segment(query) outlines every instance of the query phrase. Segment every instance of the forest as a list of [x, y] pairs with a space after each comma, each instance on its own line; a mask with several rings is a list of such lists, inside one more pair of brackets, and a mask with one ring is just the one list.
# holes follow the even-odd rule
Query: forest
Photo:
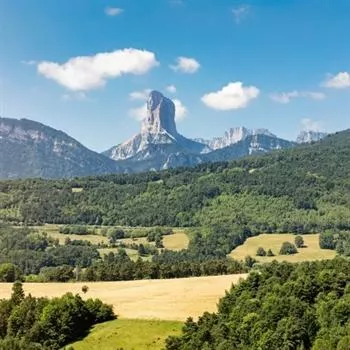
[[90, 328], [95, 324], [116, 319], [111, 306], [104, 304], [98, 299], [87, 299], [85, 302], [79, 295], [75, 295], [68, 293], [59, 298], [50, 299], [46, 298], [36, 298], [29, 295], [25, 295], [20, 281], [13, 284], [11, 299], [4, 299], [0, 300], [0, 349], [9, 350], [38, 350], [43, 349], [57, 350], [70, 343], [86, 335]]
[[275, 262], [261, 266], [257, 271], [251, 273], [246, 280], [235, 286], [220, 300], [217, 313], [204, 313], [197, 322], [190, 318], [186, 321], [181, 337], [168, 337], [166, 349], [171, 350], [200, 349], [211, 350], [286, 350], [290, 349], [301, 350], [348, 350], [350, 346], [350, 290], [349, 285], [350, 261], [343, 258], [337, 258], [329, 261], [307, 262], [298, 264], [282, 263]]

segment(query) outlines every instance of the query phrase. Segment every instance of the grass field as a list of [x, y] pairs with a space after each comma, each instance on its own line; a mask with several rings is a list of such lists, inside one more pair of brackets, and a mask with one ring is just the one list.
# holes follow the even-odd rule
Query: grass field
[[167, 337], [171, 335], [176, 335], [180, 334], [183, 325], [181, 322], [171, 321], [143, 320], [137, 320], [121, 319], [97, 325], [93, 328], [89, 335], [82, 340], [72, 344], [74, 350], [114, 350], [118, 349], [131, 350], [160, 350], [164, 348], [164, 342]]
[[[137, 319], [152, 319], [184, 321], [190, 316], [197, 317], [205, 311], [214, 312], [218, 301], [224, 295], [225, 291], [231, 287], [232, 283], [237, 283], [240, 278], [246, 277], [246, 274], [215, 276], [162, 280], [147, 280], [112, 282], [53, 283], [24, 283], [24, 290], [26, 294], [30, 293], [34, 296], [39, 297], [57, 297], [69, 292], [76, 294], [78, 293], [85, 298], [99, 298], [104, 302], [113, 305], [115, 313], [122, 318]], [[0, 283], [0, 299], [10, 297], [11, 293], [12, 284]], [[89, 289], [85, 296], [81, 290], [83, 285], [87, 285]]]
[[[274, 260], [281, 261], [296, 262], [316, 260], [327, 259], [331, 259], [335, 257], [336, 253], [335, 251], [331, 250], [320, 249], [319, 244], [319, 234], [310, 234], [302, 236], [307, 247], [298, 249], [298, 253], [293, 255], [278, 255], [283, 242], [287, 241], [294, 243], [295, 234], [261, 234], [261, 235], [247, 239], [243, 245], [239, 246], [232, 251], [230, 255], [233, 259], [243, 260], [248, 255], [252, 256], [260, 262], [268, 262]], [[259, 247], [262, 247], [266, 250], [271, 249], [275, 255], [274, 257], [264, 257], [256, 256], [256, 252]]]
[[175, 231], [174, 229], [174, 234], [170, 235], [163, 236], [163, 244], [166, 249], [177, 251], [183, 249], [187, 248], [189, 243], [189, 239], [186, 233], [182, 231]]

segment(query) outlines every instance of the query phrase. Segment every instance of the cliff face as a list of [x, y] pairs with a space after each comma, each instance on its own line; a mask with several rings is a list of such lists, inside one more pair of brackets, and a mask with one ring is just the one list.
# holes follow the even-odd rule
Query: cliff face
[[187, 152], [197, 154], [204, 153], [210, 150], [206, 145], [200, 143], [186, 138], [177, 132], [175, 120], [175, 105], [171, 100], [165, 97], [159, 91], [152, 91], [149, 96], [147, 103], [147, 116], [142, 123], [141, 132], [129, 140], [119, 145], [118, 145], [103, 153], [114, 160], [124, 160], [132, 158], [141, 153], [147, 153], [149, 158], [147, 150], [151, 145], [173, 145], [172, 152]]

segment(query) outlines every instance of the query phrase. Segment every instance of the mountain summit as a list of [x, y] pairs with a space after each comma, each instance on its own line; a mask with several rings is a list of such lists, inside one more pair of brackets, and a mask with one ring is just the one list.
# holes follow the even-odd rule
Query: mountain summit
[[141, 132], [122, 144], [113, 147], [103, 154], [115, 160], [124, 160], [132, 158], [141, 153], [147, 153], [147, 156], [150, 156], [149, 149], [156, 145], [172, 145], [172, 153], [177, 152], [184, 152], [197, 154], [209, 152], [210, 150], [206, 145], [186, 138], [177, 132], [175, 120], [175, 106], [173, 102], [158, 91], [152, 91], [149, 95], [147, 103], [147, 117], [142, 121]]

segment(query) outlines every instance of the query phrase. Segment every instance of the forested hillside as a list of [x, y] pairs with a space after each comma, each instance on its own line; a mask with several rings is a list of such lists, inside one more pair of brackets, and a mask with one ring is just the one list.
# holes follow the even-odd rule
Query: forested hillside
[[328, 137], [319, 142], [258, 157], [250, 157], [239, 161], [200, 165], [192, 169], [179, 169], [130, 175], [111, 175], [65, 180], [47, 180], [37, 179], [0, 182], [0, 219], [8, 222], [34, 224], [46, 223], [97, 224], [109, 225], [152, 226], [156, 225], [221, 227], [236, 224], [247, 226], [252, 232], [314, 232], [329, 229], [348, 230], [350, 226], [350, 131], [348, 130]]
[[350, 293], [349, 286], [350, 260], [338, 259], [333, 260], [299, 264], [277, 263], [261, 266], [257, 272], [252, 272], [247, 279], [231, 289], [219, 303], [217, 315], [206, 313], [196, 322], [190, 319], [185, 323], [182, 337], [170, 337], [167, 341], [167, 350], [208, 349], [229, 350], [233, 349], [250, 350], [348, 350], [350, 346]]

